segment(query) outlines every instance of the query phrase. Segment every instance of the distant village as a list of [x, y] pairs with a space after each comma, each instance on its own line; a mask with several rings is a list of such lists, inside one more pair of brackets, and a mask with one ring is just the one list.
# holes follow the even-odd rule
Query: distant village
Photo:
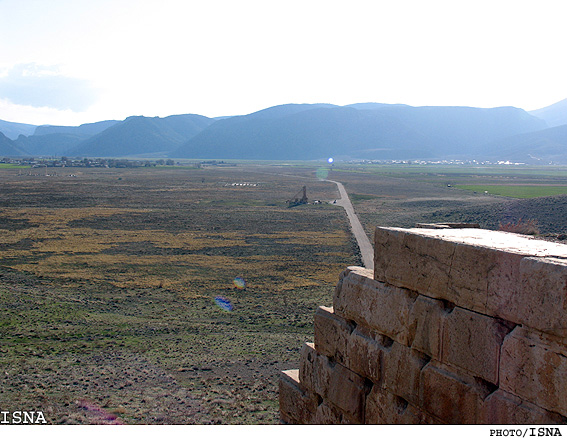
[[223, 161], [215, 161], [185, 162], [182, 164], [172, 159], [143, 160], [127, 159], [103, 158], [91, 159], [93, 158], [69, 158], [64, 156], [60, 158], [39, 158], [29, 157], [13, 158], [5, 157], [0, 160], [0, 164], [7, 164], [34, 168], [49, 167], [74, 167], [107, 168], [131, 168], [146, 167], [169, 166], [186, 166], [199, 168], [209, 166], [235, 166], [236, 164]]
[[348, 163], [371, 164], [402, 164], [425, 165], [496, 165], [526, 165], [526, 163], [498, 160], [500, 161], [492, 161], [484, 160], [480, 161], [474, 160], [465, 160], [454, 159], [450, 160], [392, 160], [388, 161], [378, 160], [370, 160], [348, 161]]
[[[5, 157], [0, 160], [0, 164], [6, 164], [36, 168], [45, 167], [64, 167], [119, 168], [132, 168], [166, 166], [178, 166], [202, 168], [211, 166], [222, 167], [235, 167], [237, 163], [214, 160], [189, 162], [185, 161], [181, 163], [172, 159], [159, 159], [155, 160], [143, 159], [138, 160], [134, 159], [100, 158], [69, 158], [64, 156], [60, 158], [45, 158], [23, 157], [15, 158]], [[348, 164], [394, 164], [427, 165], [525, 165], [525, 163], [506, 161], [490, 161], [462, 160], [454, 159], [452, 160], [346, 160], [341, 162]]]

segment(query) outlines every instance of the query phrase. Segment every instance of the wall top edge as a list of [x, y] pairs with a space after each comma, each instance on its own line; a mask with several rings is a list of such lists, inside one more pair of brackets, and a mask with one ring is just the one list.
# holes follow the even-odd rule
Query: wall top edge
[[567, 245], [543, 240], [528, 236], [509, 232], [489, 230], [474, 228], [444, 228], [440, 229], [436, 228], [414, 228], [380, 227], [376, 227], [376, 240], [381, 233], [392, 232], [429, 238], [452, 242], [458, 244], [494, 249], [505, 252], [535, 257], [550, 258], [567, 262]]

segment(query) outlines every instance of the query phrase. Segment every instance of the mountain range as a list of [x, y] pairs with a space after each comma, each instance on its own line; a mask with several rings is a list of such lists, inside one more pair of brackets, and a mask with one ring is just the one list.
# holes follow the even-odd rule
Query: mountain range
[[420, 159], [432, 160], [445, 159], [508, 160], [518, 162], [567, 164], [567, 99], [547, 107], [529, 112], [513, 107], [484, 108], [437, 106], [416, 107], [400, 104], [361, 103], [344, 106], [329, 104], [288, 104], [271, 107], [247, 115], [213, 118], [192, 114], [157, 117], [131, 116], [122, 121], [104, 121], [76, 126], [38, 126], [0, 121], [0, 156], [141, 157], [159, 157], [205, 159], [226, 159], [307, 160], [333, 157], [339, 159], [399, 160]]

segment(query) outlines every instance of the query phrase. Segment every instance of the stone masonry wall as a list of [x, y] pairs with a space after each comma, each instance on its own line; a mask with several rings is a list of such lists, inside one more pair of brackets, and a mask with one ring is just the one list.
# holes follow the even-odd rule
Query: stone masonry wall
[[424, 424], [550, 424], [567, 422], [567, 246], [510, 233], [469, 228], [423, 228], [407, 229], [378, 227], [375, 232], [375, 271], [350, 266], [340, 276], [333, 298], [333, 307], [319, 307], [314, 318], [314, 343], [305, 343], [301, 352], [299, 369], [282, 372], [279, 385], [281, 420], [293, 424]]

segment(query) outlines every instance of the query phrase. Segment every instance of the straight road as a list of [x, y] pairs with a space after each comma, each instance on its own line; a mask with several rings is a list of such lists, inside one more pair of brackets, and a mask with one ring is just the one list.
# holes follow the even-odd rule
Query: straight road
[[373, 247], [366, 233], [355, 212], [349, 197], [342, 183], [336, 181], [326, 180], [327, 182], [331, 182], [337, 185], [339, 192], [341, 198], [336, 201], [336, 205], [342, 206], [346, 212], [351, 225], [351, 229], [357, 241], [365, 269], [374, 269], [374, 252]]

